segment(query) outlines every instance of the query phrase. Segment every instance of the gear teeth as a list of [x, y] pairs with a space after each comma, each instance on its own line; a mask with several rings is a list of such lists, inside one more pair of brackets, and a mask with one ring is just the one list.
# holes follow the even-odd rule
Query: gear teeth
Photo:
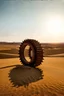
[[[42, 48], [41, 44], [37, 41], [32, 39], [27, 39], [25, 40], [20, 44], [20, 47], [19, 47], [19, 58], [20, 58], [20, 62], [22, 62], [24, 65], [32, 66], [32, 67], [35, 67], [39, 65], [44, 61], [44, 58], [43, 58], [44, 57], [43, 54], [44, 54], [43, 48]], [[23, 55], [21, 54], [21, 48], [23, 46], [24, 43], [27, 43], [28, 46], [31, 43], [31, 45], [35, 48], [35, 54], [36, 54], [36, 58], [34, 62], [36, 63], [32, 64], [32, 63], [28, 64], [25, 61], [22, 57], [21, 55]], [[29, 53], [28, 54], [29, 54]], [[32, 64], [32, 65], [31, 65]]]

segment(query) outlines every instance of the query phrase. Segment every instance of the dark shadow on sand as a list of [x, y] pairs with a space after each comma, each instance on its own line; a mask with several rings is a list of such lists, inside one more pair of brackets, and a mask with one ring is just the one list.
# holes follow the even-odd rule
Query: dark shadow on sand
[[16, 87], [25, 86], [25, 87], [29, 85], [30, 83], [35, 82], [41, 79], [43, 79], [43, 71], [42, 71], [38, 68], [29, 67], [29, 66], [18, 65], [15, 67], [11, 70], [10, 69], [9, 75], [9, 79], [13, 85], [13, 87]]
[[[12, 49], [14, 48], [7, 50], [0, 50], [0, 59], [5, 59], [14, 58], [18, 58], [19, 56], [19, 49], [14, 49], [16, 48]], [[64, 55], [59, 56], [58, 54], [63, 54], [64, 53], [64, 49], [63, 48], [57, 49], [52, 49], [54, 48], [46, 49], [45, 47], [44, 52], [44, 57], [64, 57]], [[26, 50], [26, 54], [25, 54], [27, 58], [27, 48]], [[58, 55], [56, 56], [51, 56], [53, 55]]]
[[13, 48], [15, 49], [4, 50], [0, 50], [0, 53], [5, 53], [14, 54], [18, 54], [18, 49]]
[[18, 58], [20, 56], [15, 55], [5, 54], [1, 54], [0, 52], [0, 59], [4, 59], [13, 58]]
[[0, 59], [4, 59], [11, 58], [18, 58], [19, 57], [18, 50], [19, 49], [11, 49], [9, 50], [0, 50]]
[[0, 69], [10, 68], [11, 67], [15, 67], [19, 65], [12, 65], [10, 66], [0, 67]]

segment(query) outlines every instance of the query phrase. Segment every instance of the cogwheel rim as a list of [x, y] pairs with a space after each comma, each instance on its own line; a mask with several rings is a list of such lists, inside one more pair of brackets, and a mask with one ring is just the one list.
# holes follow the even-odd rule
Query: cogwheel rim
[[[20, 61], [24, 64], [22, 65], [32, 66], [30, 67], [35, 67], [39, 65], [43, 62], [43, 50], [40, 43], [38, 41], [31, 39], [27, 39], [25, 40], [21, 43], [21, 44], [19, 48], [19, 53]], [[25, 43], [30, 44], [33, 46], [33, 47], [35, 51], [35, 53], [34, 60], [30, 62], [29, 63], [29, 64], [24, 60], [22, 55], [24, 50], [23, 47], [24, 49], [24, 44], [27, 44]]]

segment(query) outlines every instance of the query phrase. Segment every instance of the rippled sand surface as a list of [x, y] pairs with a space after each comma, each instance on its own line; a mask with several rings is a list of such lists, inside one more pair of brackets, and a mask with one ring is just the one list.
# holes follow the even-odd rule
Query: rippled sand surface
[[36, 68], [32, 68], [25, 66], [24, 67], [21, 63], [20, 65], [20, 62], [18, 58], [10, 59], [0, 59], [0, 96], [64, 96], [64, 58], [60, 57], [46, 57], [45, 56], [44, 61], [41, 65]]

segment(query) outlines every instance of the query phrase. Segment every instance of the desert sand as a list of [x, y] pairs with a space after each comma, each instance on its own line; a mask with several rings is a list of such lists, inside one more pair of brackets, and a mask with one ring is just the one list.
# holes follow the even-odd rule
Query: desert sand
[[44, 61], [41, 65], [36, 68], [26, 67], [28, 66], [23, 66], [20, 62], [19, 58], [3, 59], [4, 60], [0, 59], [0, 96], [64, 96], [64, 58], [58, 57], [46, 57], [45, 56]]
[[[56, 51], [56, 55], [54, 52], [55, 52], [53, 49], [53, 54], [51, 54], [52, 51], [45, 53], [50, 53], [50, 54], [44, 57], [44, 62], [43, 60], [42, 64], [35, 68], [24, 66], [21, 63], [18, 56], [19, 56], [18, 54], [18, 50], [17, 50], [19, 46], [13, 45], [15, 46], [11, 45], [6, 45], [8, 46], [4, 45], [5, 46], [1, 45], [0, 45], [0, 96], [64, 96], [64, 53], [60, 52], [61, 51]], [[58, 53], [59, 52], [61, 53]]]

